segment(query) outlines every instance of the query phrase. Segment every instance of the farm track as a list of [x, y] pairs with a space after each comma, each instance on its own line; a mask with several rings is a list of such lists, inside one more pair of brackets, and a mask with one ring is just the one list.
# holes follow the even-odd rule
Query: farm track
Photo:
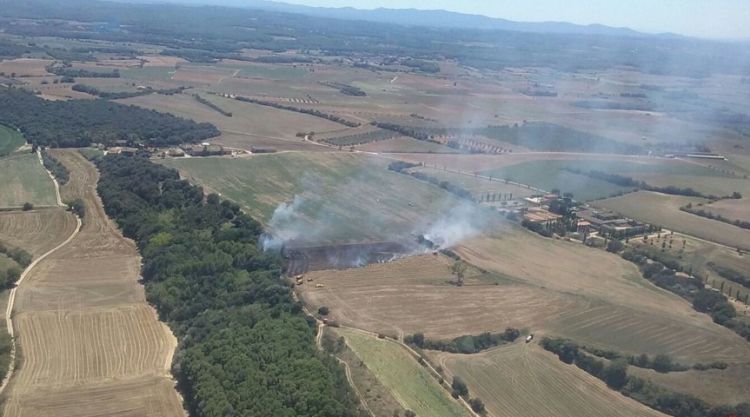
[[23, 353], [21, 366], [10, 381], [3, 415], [8, 416], [185, 416], [184, 410], [169, 373], [169, 368], [176, 341], [165, 324], [158, 322], [154, 309], [146, 304], [142, 286], [138, 282], [140, 260], [134, 243], [124, 238], [115, 225], [106, 215], [96, 191], [98, 173], [94, 166], [75, 151], [54, 151], [54, 156], [71, 171], [70, 181], [60, 188], [65, 199], [81, 198], [86, 206], [85, 215], [77, 233], [44, 258], [40, 258], [18, 289], [15, 306], [16, 340]]

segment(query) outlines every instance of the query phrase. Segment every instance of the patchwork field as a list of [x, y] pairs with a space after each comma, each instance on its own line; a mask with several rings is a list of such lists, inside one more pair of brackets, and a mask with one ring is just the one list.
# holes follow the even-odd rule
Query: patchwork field
[[22, 248], [36, 257], [55, 247], [69, 236], [76, 227], [76, 221], [73, 215], [61, 208], [22, 212], [18, 211], [8, 212], [0, 212], [0, 241]]
[[[279, 149], [300, 149], [300, 144], [305, 144], [295, 135], [299, 132], [325, 132], [345, 129], [342, 125], [319, 118], [294, 112], [252, 104], [201, 93], [201, 97], [214, 103], [224, 110], [232, 113], [234, 117], [227, 117], [194, 99], [191, 94], [178, 94], [170, 96], [154, 95], [141, 96], [118, 101], [125, 104], [131, 104], [164, 112], [168, 112], [178, 116], [192, 119], [199, 122], [209, 122], [215, 125], [223, 134], [232, 137], [228, 142], [218, 138], [211, 142], [250, 150], [251, 146], [273, 146]], [[304, 149], [318, 149], [317, 145], [307, 144]]]
[[0, 124], [0, 156], [4, 156], [10, 154], [24, 144], [25, 140], [21, 134], [16, 131], [16, 130]]
[[55, 247], [71, 234], [77, 225], [73, 215], [61, 208], [22, 212], [18, 211], [0, 212], [0, 240], [9, 244], [20, 247], [29, 252], [36, 257]]
[[406, 409], [414, 411], [417, 416], [451, 417], [470, 416], [472, 415], [456, 401], [451, 398], [447, 390], [439, 386], [437, 380], [418, 364], [417, 360], [402, 347], [390, 340], [377, 338], [367, 334], [348, 329], [336, 329], [337, 333], [343, 336], [349, 346], [383, 385], [390, 389], [397, 401]]
[[676, 391], [693, 395], [715, 406], [745, 402], [750, 398], [750, 364], [733, 365], [723, 371], [715, 369], [703, 371], [690, 370], [683, 372], [659, 373], [655, 371], [633, 367], [628, 368], [630, 373], [671, 389]]
[[166, 325], [160, 323], [153, 308], [145, 304], [142, 286], [137, 282], [140, 260], [134, 243], [123, 238], [113, 223], [105, 215], [96, 191], [98, 171], [77, 152], [55, 150], [54, 155], [70, 170], [70, 181], [60, 189], [65, 199], [82, 198], [86, 209], [81, 230], [71, 241], [38, 264], [18, 289], [13, 321], [23, 360], [11, 381], [3, 414], [7, 416], [71, 415], [84, 416], [124, 415], [134, 416], [183, 416], [184, 412], [172, 382], [169, 370], [176, 341]]
[[640, 191], [623, 196], [594, 202], [596, 206], [607, 208], [623, 214], [623, 215], [650, 223], [660, 225], [668, 229], [678, 231], [704, 239], [737, 248], [750, 249], [750, 231], [728, 224], [714, 220], [707, 219], [690, 213], [680, 211], [679, 208], [690, 203], [694, 205], [705, 200], [695, 198]]
[[437, 360], [450, 374], [459, 376], [467, 383], [470, 394], [483, 400], [489, 414], [495, 417], [508, 417], [523, 416], [536, 417], [559, 416], [602, 416], [623, 417], [630, 416], [651, 417], [664, 415], [635, 402], [608, 388], [604, 383], [572, 365], [565, 365], [554, 355], [544, 351], [535, 344], [514, 343], [482, 354], [470, 355], [433, 354]]
[[54, 184], [39, 160], [36, 154], [26, 153], [0, 158], [0, 176], [3, 180], [0, 184], [0, 207], [10, 207], [19, 208], [28, 202], [38, 206], [52, 206], [56, 204]]
[[[445, 219], [470, 217], [458, 210], [466, 206], [459, 199], [433, 186], [387, 170], [388, 161], [358, 154], [344, 153], [284, 153], [272, 155], [262, 155], [238, 159], [200, 158], [164, 160], [164, 164], [179, 170], [184, 177], [241, 204], [251, 214], [269, 226], [271, 232], [283, 238], [319, 242], [328, 241], [413, 239], [411, 232], [423, 233], [432, 223]], [[273, 213], [281, 203], [289, 203], [274, 218]]]

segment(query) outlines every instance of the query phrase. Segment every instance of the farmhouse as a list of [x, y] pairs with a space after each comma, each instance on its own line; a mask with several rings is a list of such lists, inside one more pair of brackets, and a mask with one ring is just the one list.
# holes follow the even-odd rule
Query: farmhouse
[[532, 223], [544, 225], [550, 224], [555, 222], [562, 218], [562, 216], [551, 212], [543, 208], [537, 207], [532, 207], [527, 210], [524, 214], [524, 219]]
[[602, 233], [615, 235], [630, 236], [643, 233], [649, 230], [649, 225], [630, 219], [624, 217], [617, 213], [607, 210], [601, 210], [587, 209], [576, 213], [578, 218], [585, 222], [583, 225], [580, 221], [578, 226], [579, 230], [583, 227], [596, 230]]
[[181, 145], [180, 147], [184, 152], [186, 154], [192, 156], [206, 156], [223, 155], [228, 153], [223, 146], [219, 145], [213, 145], [206, 143], [198, 145], [190, 144]]

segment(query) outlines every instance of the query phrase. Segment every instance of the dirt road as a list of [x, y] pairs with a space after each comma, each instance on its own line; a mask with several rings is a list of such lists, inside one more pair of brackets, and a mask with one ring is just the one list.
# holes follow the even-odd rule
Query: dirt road
[[3, 415], [8, 416], [158, 416], [181, 417], [185, 415], [169, 371], [176, 341], [166, 325], [158, 321], [155, 311], [146, 303], [143, 287], [139, 284], [140, 260], [135, 244], [124, 237], [106, 215], [96, 191], [99, 174], [94, 166], [75, 151], [53, 151], [53, 155], [70, 170], [70, 180], [60, 190], [64, 200], [79, 198], [84, 201], [85, 213], [79, 231], [66, 243], [39, 260], [29, 272], [15, 294], [13, 323], [23, 362], [9, 382]]

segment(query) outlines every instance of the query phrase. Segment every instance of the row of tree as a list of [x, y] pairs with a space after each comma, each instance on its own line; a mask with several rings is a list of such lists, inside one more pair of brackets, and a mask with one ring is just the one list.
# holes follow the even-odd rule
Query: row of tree
[[345, 375], [335, 359], [317, 350], [315, 340], [316, 327], [314, 321], [303, 313], [301, 305], [292, 299], [290, 287], [280, 280], [280, 261], [277, 256], [263, 252], [258, 243], [262, 232], [261, 225], [241, 212], [239, 206], [213, 194], [205, 196], [200, 188], [180, 179], [176, 171], [151, 163], [147, 158], [109, 155], [97, 162], [101, 175], [98, 189], [107, 212], [121, 227], [125, 235], [135, 240], [143, 257], [142, 274], [148, 300], [155, 305], [161, 318], [170, 324], [180, 342], [173, 364], [173, 372], [192, 415], [202, 417], [249, 416], [280, 416], [357, 417], [361, 415], [356, 398], [350, 390]]
[[351, 121], [335, 115], [326, 113], [319, 110], [307, 108], [301, 108], [285, 105], [275, 102], [268, 101], [239, 96], [237, 96], [236, 100], [249, 103], [290, 111], [306, 114], [324, 119], [350, 127], [360, 127], [360, 123]]
[[455, 338], [451, 340], [434, 340], [425, 338], [424, 333], [417, 333], [405, 337], [404, 342], [422, 349], [436, 350], [454, 353], [471, 354], [476, 353], [498, 346], [515, 341], [520, 335], [520, 330], [512, 328], [508, 328], [502, 333], [491, 333], [487, 332], [477, 335], [466, 335]]
[[48, 152], [46, 149], [42, 149], [41, 152], [42, 160], [45, 168], [51, 172], [57, 180], [61, 186], [67, 183], [69, 179], [70, 174], [68, 169]]
[[730, 329], [750, 342], [750, 323], [738, 317], [736, 310], [723, 293], [706, 288], [702, 280], [691, 275], [677, 275], [676, 271], [657, 261], [650, 261], [644, 253], [625, 249], [621, 256], [639, 266], [643, 277], [658, 286], [676, 294], [692, 303], [694, 310], [710, 315], [714, 322]]
[[84, 147], [94, 143], [112, 145], [119, 140], [146, 145], [163, 146], [197, 142], [220, 134], [216, 127], [207, 123], [198, 123], [171, 115], [134, 106], [129, 106], [104, 100], [86, 100], [48, 101], [22, 90], [9, 87], [0, 89], [0, 123], [20, 129], [28, 141], [38, 146], [61, 147]]
[[154, 89], [149, 87], [135, 91], [124, 91], [116, 92], [99, 90], [98, 88], [82, 84], [76, 84], [71, 87], [74, 91], [82, 92], [105, 99], [122, 99], [140, 96], [155, 93], [165, 95], [170, 95], [179, 94], [187, 88], [185, 87], [181, 87], [166, 89]]
[[[725, 223], [734, 225], [738, 227], [746, 229], [750, 229], [750, 221], [748, 221], [737, 219], [733, 220], [725, 217], [720, 214], [715, 214], [710, 211], [707, 211], [703, 209], [697, 209], [693, 208], [691, 204], [679, 208], [681, 210], [702, 217], [723, 222]], [[738, 192], [734, 194], [740, 195]]]
[[616, 360], [606, 363], [587, 354], [575, 343], [569, 340], [544, 337], [541, 343], [543, 348], [558, 355], [560, 360], [568, 364], [574, 364], [581, 369], [605, 382], [609, 387], [646, 405], [661, 412], [677, 417], [695, 417], [699, 416], [716, 417], [734, 416], [739, 417], [750, 417], [750, 403], [743, 403], [731, 406], [723, 406], [713, 407], [692, 395], [675, 392], [646, 380], [628, 374], [628, 364], [622, 360]]

